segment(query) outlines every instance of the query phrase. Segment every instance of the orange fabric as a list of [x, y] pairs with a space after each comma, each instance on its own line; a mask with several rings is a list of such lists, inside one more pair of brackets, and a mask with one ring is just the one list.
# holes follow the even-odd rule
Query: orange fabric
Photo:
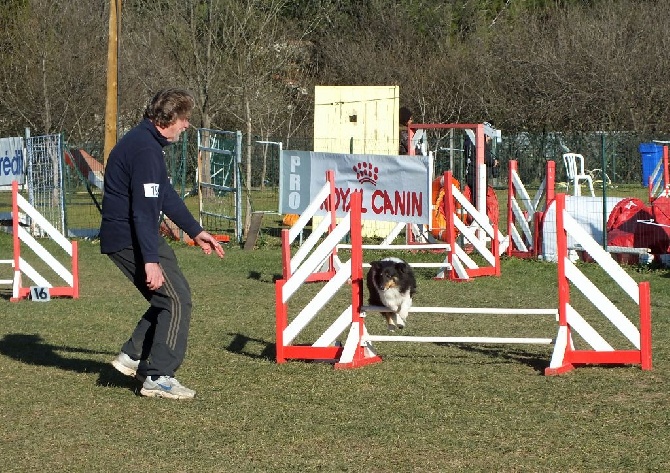
[[[447, 236], [445, 231], [447, 222], [444, 203], [445, 193], [444, 189], [440, 182], [442, 177], [435, 179], [432, 183], [432, 200], [433, 204], [431, 226], [431, 234], [442, 241], [446, 241]], [[486, 209], [487, 215], [492, 224], [499, 224], [499, 207], [497, 197], [493, 188], [489, 186], [487, 188]], [[462, 206], [456, 202], [455, 212], [464, 223], [469, 224], [469, 215], [461, 211]], [[464, 197], [470, 200], [470, 189], [467, 184], [463, 192]], [[460, 183], [456, 179], [452, 177], [452, 182], [455, 187], [460, 190]]]
[[[432, 208], [431, 233], [434, 237], [446, 242], [447, 235], [445, 231], [447, 222], [444, 203], [445, 195], [444, 187], [441, 183], [442, 177], [434, 179], [432, 183], [432, 200], [433, 204]], [[460, 184], [458, 180], [452, 177], [452, 184], [458, 189], [460, 189]], [[457, 211], [461, 208], [460, 204], [457, 204]]]
[[496, 193], [492, 186], [487, 186], [486, 205], [486, 212], [489, 219], [492, 224], [499, 225], [499, 206]]
[[282, 224], [288, 226], [292, 226], [296, 223], [299, 218], [299, 215], [295, 214], [285, 214], [282, 220]]

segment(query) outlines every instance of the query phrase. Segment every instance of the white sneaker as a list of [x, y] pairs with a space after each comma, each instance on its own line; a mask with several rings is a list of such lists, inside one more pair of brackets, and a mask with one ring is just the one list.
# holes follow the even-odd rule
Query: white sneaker
[[137, 373], [137, 371], [139, 364], [139, 360], [133, 360], [130, 356], [123, 352], [118, 353], [120, 354], [110, 363], [114, 366], [113, 367], [126, 376], [135, 377]]
[[196, 392], [183, 386], [176, 378], [167, 376], [161, 376], [157, 379], [152, 381], [151, 377], [147, 377], [140, 392], [141, 395], [149, 397], [162, 397], [172, 399], [191, 399], [195, 397]]

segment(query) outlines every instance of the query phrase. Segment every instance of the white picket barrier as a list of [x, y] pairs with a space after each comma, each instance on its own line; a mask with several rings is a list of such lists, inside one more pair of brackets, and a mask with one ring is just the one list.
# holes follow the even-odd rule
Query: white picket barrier
[[[12, 209], [13, 255], [12, 263], [14, 274], [12, 281], [12, 294], [11, 301], [17, 301], [30, 296], [30, 287], [24, 287], [22, 275], [34, 282], [33, 286], [48, 290], [50, 296], [63, 296], [79, 298], [78, 257], [77, 242], [68, 240], [29, 203], [18, 193], [18, 184], [15, 180], [12, 184]], [[71, 263], [69, 270], [28, 232], [20, 223], [19, 218], [20, 212], [24, 213], [31, 222], [39, 227], [41, 232], [50, 237], [66, 254], [65, 258], [69, 259]], [[56, 285], [52, 283], [21, 256], [22, 243], [29, 247], [66, 285]]]
[[[500, 276], [500, 249], [501, 241], [507, 241], [507, 237], [502, 236], [496, 225], [492, 225], [486, 213], [478, 211], [453, 183], [452, 173], [449, 171], [444, 173], [445, 193], [444, 200], [446, 204], [445, 213], [447, 222], [445, 230], [446, 240], [450, 247], [446, 261], [451, 269], [442, 274], [438, 274], [438, 278], [448, 278], [452, 280], [468, 280], [473, 277], [482, 276]], [[466, 250], [475, 251], [481, 256], [488, 265], [480, 266], [471, 258]]]
[[508, 234], [510, 238], [510, 244], [507, 250], [507, 255], [519, 257], [537, 257], [539, 252], [540, 224], [544, 210], [539, 207], [544, 196], [545, 209], [549, 202], [554, 201], [555, 191], [555, 162], [550, 160], [546, 164], [545, 177], [532, 200], [518, 174], [518, 162], [512, 159], [509, 163], [508, 212]]

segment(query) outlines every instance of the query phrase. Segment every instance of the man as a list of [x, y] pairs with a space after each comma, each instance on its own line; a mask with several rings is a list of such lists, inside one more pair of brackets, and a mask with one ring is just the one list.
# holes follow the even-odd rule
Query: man
[[107, 255], [133, 283], [150, 304], [131, 336], [112, 363], [119, 372], [144, 381], [140, 392], [143, 396], [188, 399], [195, 397], [195, 391], [185, 387], [173, 376], [185, 357], [192, 304], [190, 288], [178, 265], [174, 252], [158, 232], [161, 211], [183, 230], [209, 255], [213, 251], [222, 259], [224, 252], [219, 242], [199, 225], [169, 182], [163, 152], [164, 147], [179, 140], [180, 133], [187, 129], [194, 102], [192, 95], [185, 90], [172, 88], [158, 91], [145, 110], [143, 120], [120, 140], [110, 153], [105, 171], [102, 219], [100, 234], [101, 252]]
[[[408, 107], [400, 107], [399, 112], [399, 155], [408, 155], [410, 154], [409, 131], [409, 125], [413, 123], [413, 113]], [[414, 132], [412, 141], [414, 145], [414, 155], [425, 155], [424, 140], [424, 131], [420, 129]]]
[[413, 117], [411, 110], [407, 107], [400, 107], [399, 112], [399, 155], [409, 155], [408, 140], [408, 126], [412, 123]]
[[[470, 187], [472, 203], [476, 203], [477, 188], [476, 175], [476, 152], [474, 132], [470, 130], [466, 130], [466, 134], [464, 144], [464, 151], [466, 175], [466, 184]], [[484, 161], [487, 171], [487, 178], [497, 178], [499, 175], [499, 162], [497, 158], [493, 153], [492, 149], [493, 145], [493, 137], [485, 133]]]

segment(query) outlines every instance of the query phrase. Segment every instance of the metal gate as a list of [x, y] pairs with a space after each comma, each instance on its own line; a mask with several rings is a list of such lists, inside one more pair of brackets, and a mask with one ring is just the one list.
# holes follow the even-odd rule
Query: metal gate
[[228, 232], [232, 230], [238, 243], [242, 242], [242, 188], [240, 168], [241, 163], [242, 135], [240, 131], [234, 132], [200, 128], [198, 132], [198, 176], [199, 214], [200, 224], [210, 233]]
[[[60, 134], [31, 137], [27, 131], [26, 136], [27, 172], [28, 201], [38, 212], [62, 234], [67, 235], [63, 177], [63, 159], [62, 138]], [[31, 225], [32, 233], [37, 236], [42, 236], [42, 231], [35, 225]]]

